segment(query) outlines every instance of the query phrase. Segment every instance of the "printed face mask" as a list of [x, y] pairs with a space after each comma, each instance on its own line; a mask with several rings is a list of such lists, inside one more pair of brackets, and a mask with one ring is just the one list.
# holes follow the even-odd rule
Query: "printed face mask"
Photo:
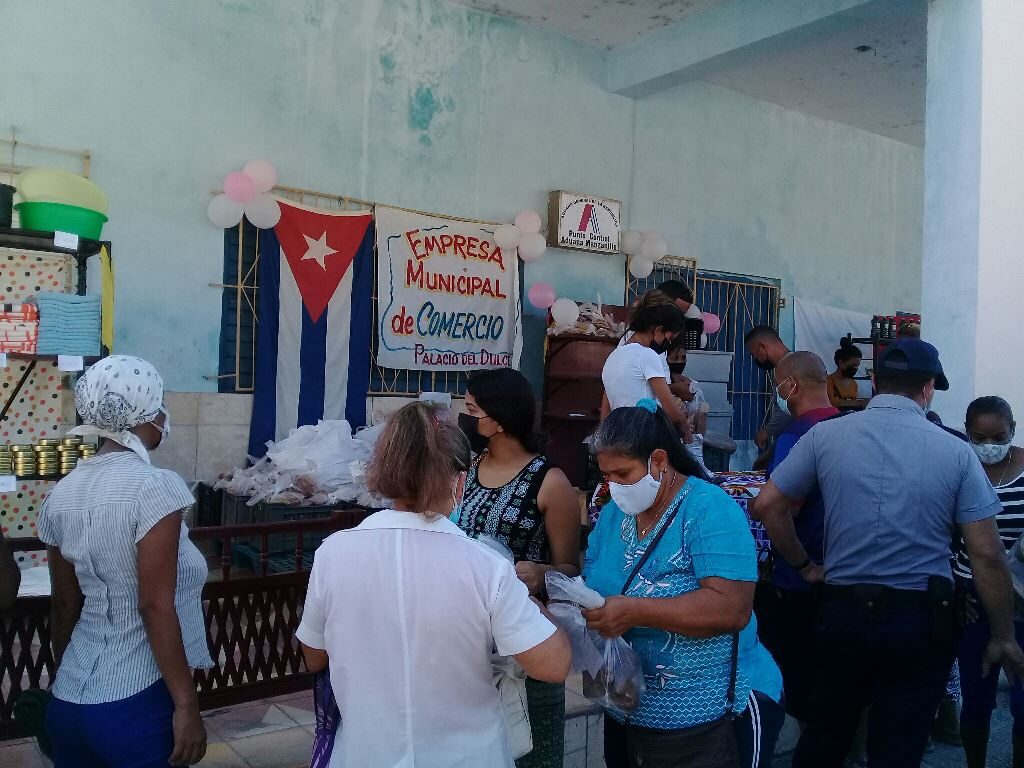
[[1011, 447], [1011, 443], [1000, 444], [996, 443], [975, 443], [971, 442], [972, 447], [983, 464], [988, 465], [992, 465], [997, 464], [1005, 459], [1009, 452]]
[[635, 483], [627, 485], [609, 482], [609, 489], [613, 500], [623, 513], [630, 517], [636, 517], [652, 507], [656, 499], [661, 486], [662, 478], [656, 479], [651, 475], [651, 461], [649, 458], [647, 474]]

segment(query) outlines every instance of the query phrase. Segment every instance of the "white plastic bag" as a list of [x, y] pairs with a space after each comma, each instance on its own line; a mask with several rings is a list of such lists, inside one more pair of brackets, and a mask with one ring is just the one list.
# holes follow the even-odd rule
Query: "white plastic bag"
[[545, 577], [549, 601], [548, 610], [569, 637], [572, 646], [573, 670], [582, 674], [584, 696], [605, 708], [626, 714], [635, 710], [645, 689], [641, 659], [622, 637], [607, 639], [594, 630], [588, 630], [580, 609], [602, 608], [605, 601], [601, 595], [587, 586], [580, 577], [572, 578], [555, 571], [549, 571]]

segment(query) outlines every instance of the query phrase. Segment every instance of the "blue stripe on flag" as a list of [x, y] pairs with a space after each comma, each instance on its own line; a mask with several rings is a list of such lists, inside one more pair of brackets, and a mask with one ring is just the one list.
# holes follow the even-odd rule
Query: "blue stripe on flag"
[[278, 354], [281, 251], [274, 229], [260, 229], [259, 234], [260, 262], [258, 272], [258, 282], [256, 343], [258, 351], [254, 364], [254, 394], [248, 454], [255, 457], [262, 457], [266, 452], [266, 442], [274, 439], [276, 434], [276, 387]]
[[323, 418], [325, 401], [325, 382], [326, 350], [328, 334], [328, 314], [326, 310], [315, 324], [303, 304], [300, 308], [302, 315], [302, 325], [300, 351], [300, 382], [297, 426], [315, 424]]
[[372, 306], [373, 259], [375, 236], [375, 224], [371, 221], [351, 267], [353, 271], [349, 355], [349, 369], [346, 404], [346, 419], [354, 429], [367, 425], [366, 400], [370, 378], [370, 350], [372, 342], [373, 311]]

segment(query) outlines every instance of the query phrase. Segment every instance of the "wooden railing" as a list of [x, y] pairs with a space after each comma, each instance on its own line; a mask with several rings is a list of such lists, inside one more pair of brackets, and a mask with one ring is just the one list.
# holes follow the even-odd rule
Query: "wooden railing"
[[[318, 534], [354, 527], [371, 513], [361, 508], [340, 509], [327, 518], [249, 525], [193, 528], [190, 537], [216, 566], [203, 590], [203, 607], [209, 647], [215, 664], [212, 669], [195, 671], [195, 680], [202, 709], [209, 709], [302, 690], [311, 685], [311, 675], [305, 670], [294, 634], [300, 620], [308, 582], [308, 543]], [[27, 688], [48, 688], [55, 672], [50, 637], [50, 597], [20, 598], [10, 612], [0, 614], [0, 740], [23, 736], [13, 719], [13, 706], [19, 694]], [[248, 551], [255, 554], [255, 569], [236, 566], [237, 539], [260, 542]], [[294, 549], [286, 559], [269, 551], [270, 541], [281, 534], [295, 537]], [[31, 551], [45, 548], [38, 539], [8, 539], [14, 551]], [[288, 561], [288, 570], [274, 573], [274, 567], [281, 568], [282, 559]]]

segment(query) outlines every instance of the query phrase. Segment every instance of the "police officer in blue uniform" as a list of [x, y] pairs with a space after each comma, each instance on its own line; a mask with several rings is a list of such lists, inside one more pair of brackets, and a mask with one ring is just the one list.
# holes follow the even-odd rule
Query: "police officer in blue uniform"
[[[919, 766], [955, 654], [956, 634], [949, 552], [955, 527], [959, 528], [975, 568], [975, 583], [992, 623], [992, 639], [985, 653], [985, 663], [994, 675], [1001, 665], [1009, 674], [1024, 675], [1024, 655], [1013, 636], [1011, 580], [994, 519], [1000, 504], [970, 446], [928, 421], [925, 414], [936, 390], [949, 389], [936, 349], [925, 341], [907, 339], [894, 342], [876, 361], [875, 383], [877, 394], [865, 411], [818, 424], [799, 441], [762, 491], [756, 505], [778, 555], [811, 583], [823, 583], [820, 615], [814, 643], [818, 666], [813, 695], [813, 716], [801, 738], [793, 762], [794, 768], [842, 768], [863, 711], [869, 706], [868, 758], [871, 768], [905, 768]], [[824, 563], [811, 563], [794, 530], [793, 508], [817, 486], [825, 502]]]

